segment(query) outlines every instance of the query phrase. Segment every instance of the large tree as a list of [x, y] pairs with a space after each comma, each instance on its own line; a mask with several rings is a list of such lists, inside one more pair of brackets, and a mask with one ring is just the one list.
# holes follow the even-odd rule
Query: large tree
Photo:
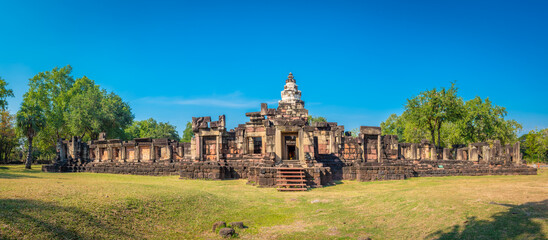
[[[441, 130], [444, 123], [455, 121], [460, 118], [463, 112], [462, 104], [463, 105], [462, 98], [457, 96], [457, 89], [454, 82], [449, 89], [442, 88], [441, 90], [433, 89], [422, 92], [417, 96], [407, 100], [407, 103], [405, 112], [410, 121], [414, 123], [419, 127], [427, 130], [430, 134], [432, 143], [441, 147]], [[436, 139], [436, 132], [437, 134], [437, 142]]]
[[126, 136], [128, 139], [137, 138], [167, 138], [179, 141], [179, 135], [175, 127], [167, 122], [167, 123], [162, 122], [158, 122], [152, 118], [148, 118], [150, 119], [139, 121], [134, 121], [133, 124], [126, 129]]
[[0, 163], [6, 163], [9, 161], [14, 149], [17, 146], [18, 140], [14, 126], [14, 116], [7, 111], [0, 111], [0, 119], [1, 117], [0, 124]]
[[108, 137], [113, 138], [122, 138], [124, 135], [123, 129], [130, 125], [134, 117], [128, 104], [122, 101], [120, 97], [114, 93], [110, 93], [96, 85], [94, 81], [84, 76], [76, 80], [69, 92], [71, 96], [67, 110], [64, 116], [66, 118], [71, 134], [80, 136], [81, 138], [93, 139], [97, 138], [100, 132], [106, 132]]
[[17, 126], [27, 139], [28, 143], [28, 150], [25, 165], [26, 169], [31, 169], [33, 144], [33, 140], [36, 135], [44, 128], [46, 123], [46, 119], [44, 116], [43, 111], [39, 104], [35, 102], [31, 101], [24, 101], [21, 106], [16, 118]]
[[40, 72], [29, 80], [29, 90], [24, 96], [24, 102], [34, 102], [38, 103], [38, 107], [42, 109], [44, 118], [46, 123], [44, 127], [35, 137], [37, 141], [37, 147], [44, 153], [51, 155], [55, 155], [55, 147], [60, 138], [68, 138], [71, 134], [65, 117], [65, 113], [68, 109], [71, 95], [70, 90], [74, 84], [74, 80], [71, 74], [72, 69], [70, 65], [61, 68], [56, 67], [50, 71]]
[[541, 130], [532, 130], [528, 133], [520, 137], [521, 144], [524, 159], [528, 162], [548, 162], [548, 128]]
[[13, 90], [8, 88], [7, 87], [8, 83], [3, 79], [0, 76], [0, 108], [2, 111], [6, 110], [8, 104], [7, 102], [7, 98], [10, 97], [14, 97]]
[[513, 120], [506, 120], [505, 117], [507, 114], [506, 108], [495, 105], [487, 98], [483, 101], [479, 96], [466, 102], [464, 106], [466, 110], [464, 115], [458, 124], [464, 137], [467, 142], [481, 142], [498, 139], [503, 143], [508, 143], [517, 140], [517, 136], [516, 132], [522, 128], [520, 124]]
[[124, 134], [124, 129], [132, 123], [134, 117], [129, 104], [123, 101], [120, 96], [102, 89], [93, 81], [85, 76], [76, 80], [71, 75], [72, 68], [68, 65], [61, 68], [56, 67], [50, 71], [41, 72], [29, 80], [29, 90], [24, 96], [24, 101], [37, 102], [44, 113], [46, 123], [44, 128], [34, 137], [36, 146], [43, 158], [55, 156], [55, 147], [62, 138], [69, 138], [73, 136], [81, 136], [87, 139], [96, 139], [100, 132], [106, 132], [108, 138], [122, 138]]
[[185, 130], [183, 131], [183, 135], [181, 139], [181, 142], [191, 142], [191, 140], [194, 135], [194, 133], [192, 129], [192, 124], [191, 122], [187, 122], [186, 127], [185, 125]]
[[[439, 146], [450, 146], [456, 144], [464, 144], [492, 140], [500, 140], [503, 144], [511, 142], [516, 140], [516, 132], [522, 128], [520, 124], [513, 120], [505, 120], [506, 112], [505, 108], [492, 104], [488, 97], [485, 101], [478, 97], [467, 101], [463, 104], [461, 98], [457, 96], [457, 89], [452, 85], [451, 89], [447, 90], [443, 89], [441, 91], [431, 90], [423, 92], [416, 97], [409, 100], [404, 113], [400, 116], [393, 114], [388, 117], [385, 121], [381, 123], [382, 133], [387, 134], [398, 135], [401, 142], [420, 142], [421, 139], [429, 138]], [[437, 134], [437, 141], [434, 140]]]
[[7, 87], [8, 83], [0, 77], [0, 163], [7, 163], [12, 152], [17, 143], [17, 138], [15, 133], [14, 124], [14, 116], [9, 113], [6, 109], [8, 104], [7, 99], [9, 97], [14, 97], [13, 90], [8, 88]]

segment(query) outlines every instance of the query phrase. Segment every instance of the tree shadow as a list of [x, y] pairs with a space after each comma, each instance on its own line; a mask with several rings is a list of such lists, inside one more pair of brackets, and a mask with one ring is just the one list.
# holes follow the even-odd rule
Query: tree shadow
[[[46, 239], [86, 239], [109, 238], [132, 238], [132, 236], [110, 226], [91, 214], [75, 207], [65, 207], [54, 204], [41, 201], [24, 199], [0, 199], [0, 239], [20, 239], [35, 236]], [[80, 231], [80, 228], [91, 229], [94, 230], [86, 232]], [[110, 235], [105, 236], [97, 232], [106, 232]]]
[[0, 179], [12, 179], [29, 178], [40, 178], [36, 176], [35, 176], [19, 174], [4, 173], [0, 173]]
[[[531, 202], [518, 205], [490, 203], [508, 207], [508, 211], [496, 213], [492, 217], [493, 220], [479, 220], [475, 217], [470, 217], [465, 221], [463, 225], [458, 224], [444, 230], [440, 230], [429, 235], [429, 238], [438, 239], [513, 239], [517, 238], [522, 239], [547, 239], [547, 237], [542, 231], [542, 226], [539, 222], [548, 220], [548, 199], [538, 202]], [[537, 222], [532, 220], [537, 218]]]

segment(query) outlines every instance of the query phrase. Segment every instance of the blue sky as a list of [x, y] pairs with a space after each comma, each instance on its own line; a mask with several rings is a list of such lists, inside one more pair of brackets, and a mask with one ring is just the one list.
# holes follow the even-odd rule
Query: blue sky
[[407, 99], [426, 89], [449, 86], [456, 79], [460, 95], [466, 100], [477, 96], [488, 97], [496, 104], [507, 108], [508, 118], [518, 120], [524, 127], [524, 132], [531, 129], [548, 127], [548, 109], [546, 98], [548, 82], [548, 1], [211, 1], [0, 1], [0, 74], [15, 92], [16, 97], [8, 100], [10, 112], [16, 112], [27, 89], [27, 80], [39, 72], [49, 70], [56, 66], [72, 65], [74, 77], [87, 76], [106, 89], [117, 93], [130, 104], [138, 121], [151, 117], [177, 125], [180, 133], [192, 116], [212, 116], [214, 120], [221, 114], [226, 114], [229, 127], [246, 122], [245, 112], [259, 111], [261, 102], [268, 102], [270, 107], [275, 107], [288, 72], [293, 72], [311, 115], [323, 116], [342, 125], [348, 130], [364, 125], [377, 126], [392, 113], [400, 114]]

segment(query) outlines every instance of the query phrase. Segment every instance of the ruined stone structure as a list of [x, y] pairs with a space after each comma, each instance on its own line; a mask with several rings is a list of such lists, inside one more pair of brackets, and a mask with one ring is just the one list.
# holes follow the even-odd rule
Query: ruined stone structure
[[191, 143], [182, 143], [167, 139], [153, 139], [145, 138], [128, 141], [101, 139], [84, 143], [75, 137], [58, 146], [60, 156], [55, 164], [42, 167], [44, 171], [95, 172], [158, 175], [179, 174], [181, 178], [196, 179], [248, 179], [250, 183], [266, 186], [279, 186], [281, 190], [323, 186], [332, 184], [333, 180], [352, 179], [363, 181], [404, 179], [412, 177], [435, 176], [536, 174], [536, 170], [523, 164], [520, 154], [519, 142], [512, 145], [477, 143], [466, 146], [439, 149], [425, 140], [420, 143], [399, 143], [396, 135], [382, 135], [380, 127], [362, 126], [357, 138], [345, 131], [344, 127], [333, 122], [307, 123], [308, 113], [293, 75], [289, 73], [277, 108], [270, 108], [263, 102], [259, 111], [246, 113], [249, 121], [227, 131], [224, 114], [215, 122], [210, 117], [192, 117], [192, 129], [194, 133]]

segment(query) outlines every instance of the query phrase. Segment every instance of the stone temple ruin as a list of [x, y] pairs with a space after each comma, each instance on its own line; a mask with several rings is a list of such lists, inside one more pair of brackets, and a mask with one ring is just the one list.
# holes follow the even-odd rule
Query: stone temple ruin
[[459, 176], [536, 174], [536, 168], [527, 167], [521, 159], [519, 142], [512, 145], [478, 143], [447, 148], [438, 148], [425, 140], [420, 143], [399, 143], [396, 135], [382, 135], [380, 127], [361, 126], [359, 135], [355, 138], [340, 125], [334, 122], [307, 123], [308, 113], [293, 75], [289, 73], [277, 108], [270, 108], [263, 102], [259, 111], [246, 113], [249, 121], [227, 131], [224, 114], [215, 122], [210, 117], [192, 117], [193, 138], [190, 143], [183, 143], [168, 139], [139, 138], [128, 141], [101, 138], [85, 143], [76, 137], [63, 141], [58, 147], [58, 159], [54, 164], [43, 166], [43, 172], [86, 172], [155, 175], [176, 175], [188, 179], [247, 179], [250, 183], [268, 187], [276, 187], [280, 190], [305, 190], [311, 187], [319, 187], [333, 184], [335, 180], [353, 180], [364, 181], [405, 179], [413, 177], [442, 176]]

